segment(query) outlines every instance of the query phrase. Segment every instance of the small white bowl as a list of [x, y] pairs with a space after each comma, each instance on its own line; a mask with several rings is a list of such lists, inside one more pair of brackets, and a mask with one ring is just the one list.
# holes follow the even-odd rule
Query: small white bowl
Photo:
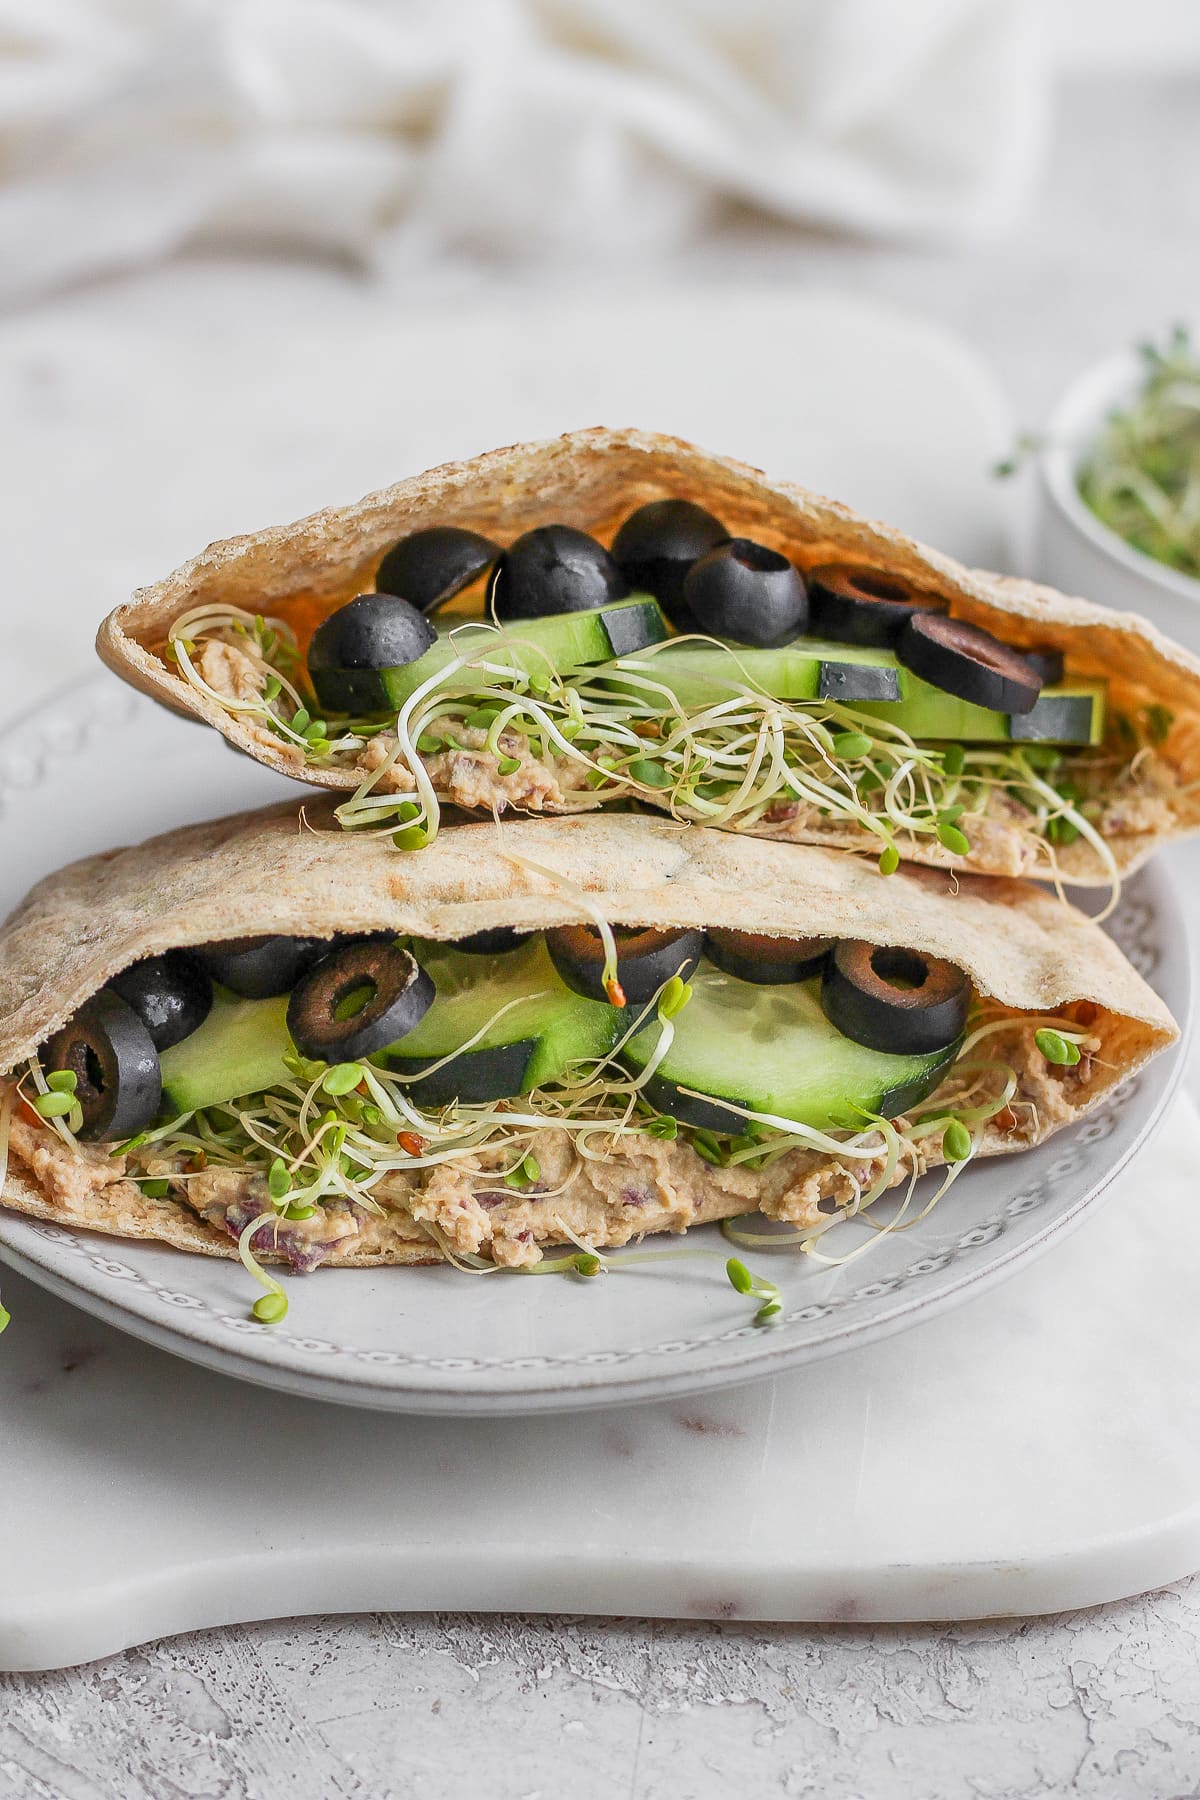
[[1093, 367], [1068, 389], [1049, 422], [1046, 447], [1040, 457], [1036, 577], [1063, 591], [1117, 609], [1141, 613], [1171, 637], [1200, 653], [1200, 580], [1174, 570], [1133, 548], [1095, 516], [1079, 494], [1076, 478], [1077, 467], [1098, 436], [1109, 413], [1133, 399], [1141, 384], [1144, 367], [1135, 352], [1127, 351]]

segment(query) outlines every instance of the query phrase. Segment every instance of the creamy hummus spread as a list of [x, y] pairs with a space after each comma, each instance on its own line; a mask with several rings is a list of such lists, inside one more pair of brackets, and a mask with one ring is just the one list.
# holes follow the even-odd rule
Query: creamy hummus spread
[[[383, 1256], [403, 1245], [480, 1255], [506, 1268], [528, 1267], [540, 1261], [546, 1248], [578, 1240], [602, 1248], [750, 1212], [806, 1229], [832, 1217], [877, 1179], [886, 1162], [883, 1140], [870, 1158], [844, 1163], [810, 1150], [792, 1149], [765, 1167], [717, 1167], [700, 1157], [687, 1141], [596, 1131], [582, 1142], [561, 1128], [549, 1126], [520, 1140], [539, 1165], [538, 1180], [520, 1189], [505, 1185], [502, 1172], [514, 1162], [511, 1145], [490, 1147], [429, 1168], [387, 1174], [374, 1186], [368, 1204], [337, 1200], [318, 1206], [308, 1220], [269, 1219], [251, 1239], [256, 1254], [308, 1272], [333, 1255]], [[986, 1128], [980, 1153], [995, 1154], [1040, 1139], [1075, 1116], [1086, 1099], [1100, 1039], [1086, 1038], [1078, 1066], [1053, 1067], [1035, 1050], [1031, 1025], [1006, 1038], [1003, 1057], [1020, 1072], [1017, 1096]], [[131, 1158], [86, 1143], [73, 1148], [48, 1126], [17, 1109], [10, 1146], [64, 1217], [84, 1226], [134, 1172]], [[182, 1204], [216, 1232], [234, 1238], [273, 1208], [262, 1174], [218, 1166], [192, 1172], [177, 1156], [139, 1164], [135, 1174], [169, 1179], [171, 1197], [160, 1204]], [[893, 1174], [893, 1186], [942, 1162], [939, 1136], [932, 1134], [907, 1150]], [[951, 1108], [968, 1078], [951, 1073], [934, 1098]]]

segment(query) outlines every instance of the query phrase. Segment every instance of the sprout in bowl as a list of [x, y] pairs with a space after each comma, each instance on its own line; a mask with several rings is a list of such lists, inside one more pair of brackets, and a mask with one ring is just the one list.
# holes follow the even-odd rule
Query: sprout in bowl
[[1037, 555], [1031, 574], [1057, 588], [1121, 610], [1139, 613], [1194, 651], [1200, 652], [1200, 360], [1192, 346], [1196, 334], [1177, 326], [1163, 350], [1146, 346], [1121, 353], [1094, 367], [1069, 389], [1053, 414], [1041, 451]]
[[1130, 403], [1110, 413], [1096, 441], [1077, 469], [1077, 482], [1082, 497], [1098, 518], [1134, 548], [1192, 577], [1200, 576], [1200, 359], [1192, 349], [1188, 329], [1177, 326], [1164, 351], [1149, 343], [1139, 347], [1145, 370], [1141, 388]]

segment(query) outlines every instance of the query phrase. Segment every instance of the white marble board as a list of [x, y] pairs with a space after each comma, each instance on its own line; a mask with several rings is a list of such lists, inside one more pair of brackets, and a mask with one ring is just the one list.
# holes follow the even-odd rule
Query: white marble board
[[963, 1309], [804, 1373], [696, 1400], [596, 1414], [499, 1421], [400, 1419], [302, 1401], [225, 1380], [120, 1335], [9, 1275], [0, 1412], [8, 1528], [0, 1541], [0, 1669], [37, 1669], [90, 1660], [136, 1642], [196, 1628], [306, 1612], [485, 1610], [792, 1621], [942, 1619], [1055, 1611], [1109, 1600], [1181, 1577], [1200, 1561], [1200, 1222], [1192, 1194], [1200, 1121], [1182, 1098], [1157, 1139], [1119, 1180], [1110, 1203], [1021, 1277]]

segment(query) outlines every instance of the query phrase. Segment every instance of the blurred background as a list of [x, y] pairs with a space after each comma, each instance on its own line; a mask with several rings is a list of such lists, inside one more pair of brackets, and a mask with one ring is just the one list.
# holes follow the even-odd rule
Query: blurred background
[[968, 559], [1013, 567], [1034, 556], [1020, 484], [997, 482], [991, 468], [1022, 430], [1042, 427], [1063, 387], [1092, 360], [1195, 315], [1200, 266], [1200, 5], [1185, 0], [705, 0], [0, 0], [0, 396], [7, 691], [0, 717], [90, 666], [90, 632], [107, 607], [214, 538], [347, 499], [442, 458], [581, 423], [639, 424], [679, 431], [856, 503]]

